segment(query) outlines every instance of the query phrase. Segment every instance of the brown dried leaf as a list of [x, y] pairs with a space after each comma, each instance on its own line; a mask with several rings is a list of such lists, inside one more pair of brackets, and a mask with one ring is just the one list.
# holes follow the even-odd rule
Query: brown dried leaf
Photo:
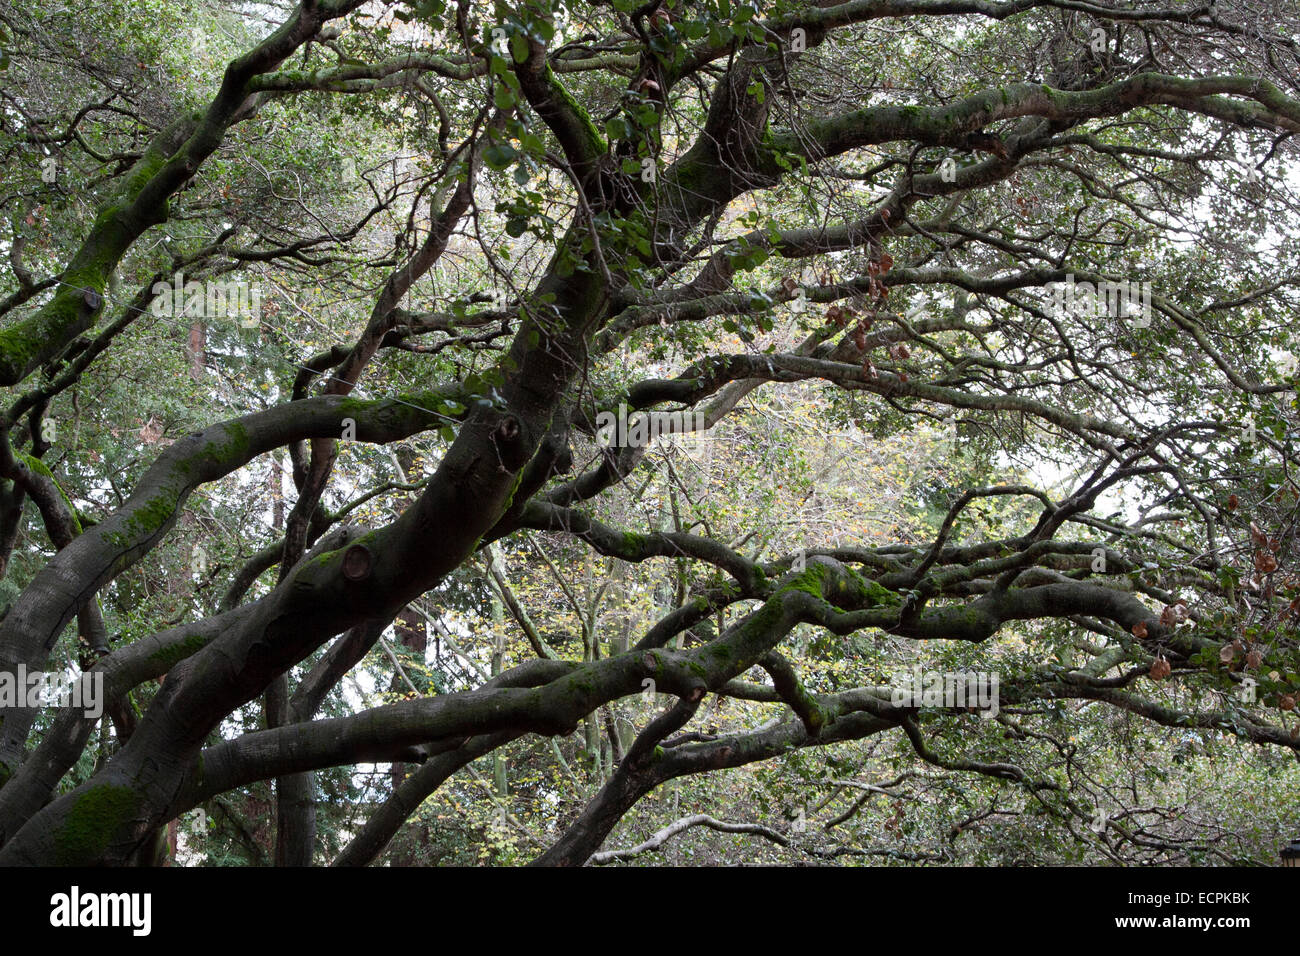
[[154, 444], [158, 442], [162, 436], [164, 430], [162, 424], [157, 421], [156, 417], [151, 417], [140, 430], [139, 437], [144, 444]]
[[1264, 550], [1260, 550], [1255, 553], [1254, 560], [1254, 564], [1257, 571], [1262, 574], [1267, 574], [1277, 570], [1279, 565], [1275, 557], [1271, 552]]

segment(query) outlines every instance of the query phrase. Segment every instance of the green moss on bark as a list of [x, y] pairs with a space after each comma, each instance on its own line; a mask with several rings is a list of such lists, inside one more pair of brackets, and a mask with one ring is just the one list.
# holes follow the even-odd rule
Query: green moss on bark
[[111, 785], [101, 785], [87, 790], [77, 798], [56, 835], [56, 858], [61, 865], [89, 864], [97, 861], [107, 849], [115, 833], [137, 810], [139, 798], [136, 792], [130, 788]]
[[170, 668], [185, 659], [193, 655], [207, 645], [208, 639], [201, 634], [190, 634], [176, 642], [170, 643], [149, 655], [149, 660], [159, 662]]
[[32, 471], [48, 479], [56, 490], [68, 511], [71, 517], [71, 521], [76, 534], [80, 535], [83, 529], [75, 508], [56, 478], [44, 462], [30, 455], [20, 453], [17, 457], [21, 459]]

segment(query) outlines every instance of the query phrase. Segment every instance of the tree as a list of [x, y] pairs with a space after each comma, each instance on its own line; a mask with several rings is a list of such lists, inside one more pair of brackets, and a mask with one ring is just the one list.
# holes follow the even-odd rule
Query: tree
[[[156, 861], [168, 822], [201, 805], [242, 816], [231, 795], [274, 780], [274, 839], [242, 826], [249, 854], [283, 864], [372, 862], [422, 802], [480, 756], [495, 758], [487, 803], [508, 824], [511, 771], [538, 774], [552, 742], [581, 729], [600, 787], [564, 829], [529, 852], [541, 864], [583, 864], [637, 804], [668, 782], [873, 739], [899, 741], [954, 788], [983, 775], [1084, 839], [1103, 807], [1048, 721], [1103, 708], [1174, 729], [1295, 752], [1300, 580], [1290, 568], [1299, 489], [1293, 476], [1297, 246], [1292, 134], [1300, 129], [1295, 6], [1271, 0], [1232, 5], [1026, 0], [600, 3], [307, 0], [296, 5], [0, 7], [7, 259], [0, 328], [0, 522], [9, 606], [0, 625], [0, 674], [76, 667], [103, 679], [107, 719], [22, 700], [0, 712], [0, 863], [119, 863]], [[948, 673], [972, 660], [999, 677], [996, 718], [983, 722], [963, 698], [901, 699], [889, 680], [932, 653]], [[1220, 861], [1257, 858], [1197, 833], [1168, 837], [1127, 811], [1100, 826], [1111, 859], [1194, 852]], [[317, 787], [352, 787], [344, 767], [398, 764], [364, 819], [341, 821]], [[339, 685], [377, 647], [399, 701], [359, 706]], [[939, 448], [948, 463], [916, 487], [869, 467], [872, 455]], [[686, 436], [715, 436], [734, 424], [746, 441], [717, 457], [728, 478], [721, 504]], [[698, 825], [787, 841], [786, 824], [730, 823], [689, 814], [635, 850], [643, 853]], [[750, 715], [719, 734], [702, 721], [725, 698]], [[432, 628], [437, 666], [421, 676]]]

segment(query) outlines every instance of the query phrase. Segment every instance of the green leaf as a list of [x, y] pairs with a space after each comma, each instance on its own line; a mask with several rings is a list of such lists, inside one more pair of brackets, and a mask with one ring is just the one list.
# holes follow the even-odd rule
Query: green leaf
[[619, 140], [624, 138], [629, 135], [628, 127], [625, 121], [622, 117], [615, 117], [605, 122], [605, 128], [607, 135], [610, 140]]
[[483, 155], [484, 161], [492, 168], [496, 170], [503, 170], [509, 167], [519, 155], [517, 150], [509, 144], [495, 144], [485, 149]]
[[515, 62], [521, 64], [527, 60], [529, 55], [529, 44], [527, 39], [523, 34], [517, 33], [510, 37], [510, 48]]

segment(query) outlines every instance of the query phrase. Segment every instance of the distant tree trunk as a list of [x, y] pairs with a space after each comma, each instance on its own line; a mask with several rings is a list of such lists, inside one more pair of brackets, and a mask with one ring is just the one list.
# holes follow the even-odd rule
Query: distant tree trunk
[[[278, 777], [275, 782], [276, 804], [276, 834], [274, 860], [276, 866], [311, 866], [316, 834], [316, 812], [314, 796], [314, 775], [309, 772]], [[268, 685], [264, 698], [264, 717], [267, 728], [283, 726], [291, 721], [288, 674], [281, 674]], [[285, 512], [282, 492], [281, 467], [278, 456], [272, 456], [271, 484], [273, 529], [282, 533], [285, 525]]]
[[[504, 612], [501, 600], [493, 596], [491, 612], [493, 625], [494, 648], [491, 663], [491, 676], [495, 678], [501, 674], [504, 668]], [[504, 814], [505, 801], [509, 794], [508, 775], [508, 763], [501, 750], [493, 752], [493, 769], [495, 790]], [[495, 563], [498, 561], [499, 549], [495, 544], [489, 548], [488, 560]]]
[[[428, 646], [428, 634], [424, 618], [413, 607], [408, 606], [394, 619], [394, 631], [401, 645], [414, 653], [419, 654], [422, 660]], [[394, 788], [399, 787], [406, 775], [406, 764], [402, 762], [394, 762], [391, 768], [391, 777]], [[400, 689], [402, 682], [399, 674], [394, 673], [390, 686], [391, 690], [395, 692]]]
[[206, 344], [206, 329], [204, 323], [201, 319], [197, 319], [190, 325], [187, 352], [190, 368], [190, 377], [196, 381], [203, 380], [206, 364], [205, 356]]
[[272, 498], [273, 518], [273, 528], [280, 529], [284, 527], [285, 515], [285, 505], [283, 491], [283, 467], [280, 457], [277, 453], [271, 457], [272, 467], [271, 471], [270, 490]]

